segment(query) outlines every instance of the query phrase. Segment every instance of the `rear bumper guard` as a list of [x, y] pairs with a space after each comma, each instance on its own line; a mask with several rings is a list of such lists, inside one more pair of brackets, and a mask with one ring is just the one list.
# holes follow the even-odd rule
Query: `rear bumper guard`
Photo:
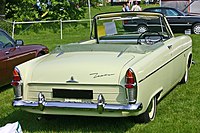
[[14, 100], [13, 102], [13, 106], [16, 107], [39, 107], [39, 110], [43, 111], [46, 107], [64, 108], [84, 109], [96, 109], [100, 114], [103, 113], [104, 110], [108, 110], [125, 111], [138, 111], [142, 109], [142, 103], [130, 104], [125, 105], [113, 104], [107, 104], [106, 105], [105, 100], [102, 94], [99, 94], [98, 99], [98, 103], [82, 103], [66, 102], [48, 101], [46, 101], [44, 95], [41, 93], [39, 93], [38, 96], [38, 101], [32, 101], [18, 100]]

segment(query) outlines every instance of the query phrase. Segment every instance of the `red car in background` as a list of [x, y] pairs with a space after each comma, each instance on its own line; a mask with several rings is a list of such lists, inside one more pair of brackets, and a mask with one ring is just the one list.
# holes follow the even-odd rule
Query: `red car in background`
[[12, 72], [15, 66], [29, 60], [34, 58], [48, 53], [49, 51], [47, 47], [40, 45], [24, 45], [24, 42], [21, 40], [14, 40], [8, 33], [1, 29], [0, 30], [0, 87], [10, 83], [12, 79]]

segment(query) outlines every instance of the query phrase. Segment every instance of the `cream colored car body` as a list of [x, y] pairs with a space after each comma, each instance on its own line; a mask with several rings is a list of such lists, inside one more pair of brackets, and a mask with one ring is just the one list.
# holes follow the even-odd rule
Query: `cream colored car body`
[[[124, 44], [97, 43], [96, 39], [91, 40], [77, 44], [69, 44], [63, 47], [70, 49], [65, 52], [55, 52], [32, 60], [18, 66], [17, 67], [21, 77], [20, 84], [23, 90], [20, 98], [15, 95], [16, 99], [14, 100], [13, 105], [33, 113], [44, 114], [74, 115], [93, 116], [116, 117], [133, 116], [137, 116], [144, 113], [147, 109], [151, 101], [155, 96], [158, 101], [178, 83], [179, 83], [187, 72], [190, 66], [192, 58], [192, 42], [189, 36], [185, 35], [174, 37], [170, 29], [169, 31], [171, 35], [170, 38], [163, 41], [150, 46], [145, 44], [140, 45]], [[92, 99], [70, 98], [57, 98], [53, 97], [53, 89], [70, 90], [92, 90]], [[129, 89], [125, 88], [126, 82], [126, 73], [128, 69], [132, 70], [136, 78], [135, 85], [136, 89], [133, 93], [135, 102], [130, 101]], [[159, 14], [147, 13], [148, 15], [163, 16]], [[45, 101], [42, 100], [40, 96], [45, 96]], [[15, 87], [15, 93], [19, 88], [19, 86]], [[55, 107], [52, 103], [55, 102]], [[86, 105], [85, 108], [81, 105]], [[103, 102], [99, 101], [103, 99]]]

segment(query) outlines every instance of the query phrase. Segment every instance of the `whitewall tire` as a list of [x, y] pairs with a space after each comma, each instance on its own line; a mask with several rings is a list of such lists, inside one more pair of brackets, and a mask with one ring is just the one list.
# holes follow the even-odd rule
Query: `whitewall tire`
[[157, 100], [156, 96], [152, 98], [149, 104], [147, 109], [144, 113], [139, 115], [140, 116], [135, 117], [135, 121], [138, 123], [147, 123], [154, 120], [156, 115], [156, 112]]

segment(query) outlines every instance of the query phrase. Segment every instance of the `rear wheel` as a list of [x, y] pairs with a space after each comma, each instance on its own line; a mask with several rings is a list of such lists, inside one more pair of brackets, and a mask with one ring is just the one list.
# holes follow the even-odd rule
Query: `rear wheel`
[[180, 82], [181, 83], [183, 84], [187, 82], [188, 81], [189, 71], [190, 68], [192, 63], [192, 55], [190, 55], [188, 61], [187, 65], [186, 66], [185, 73], [183, 77]]
[[190, 68], [186, 67], [185, 73], [181, 81], [182, 84], [186, 83], [188, 81], [188, 77], [189, 69]]
[[157, 100], [156, 96], [152, 98], [150, 103], [146, 111], [142, 114], [136, 117], [135, 120], [137, 123], [147, 123], [154, 120], [156, 113]]
[[200, 34], [200, 23], [198, 23], [194, 24], [194, 26], [192, 28], [193, 33], [198, 34]]
[[148, 29], [146, 25], [139, 25], [137, 30], [139, 34], [140, 33], [143, 33], [147, 31]]
[[41, 52], [39, 53], [38, 53], [37, 57], [39, 57], [45, 54]]

